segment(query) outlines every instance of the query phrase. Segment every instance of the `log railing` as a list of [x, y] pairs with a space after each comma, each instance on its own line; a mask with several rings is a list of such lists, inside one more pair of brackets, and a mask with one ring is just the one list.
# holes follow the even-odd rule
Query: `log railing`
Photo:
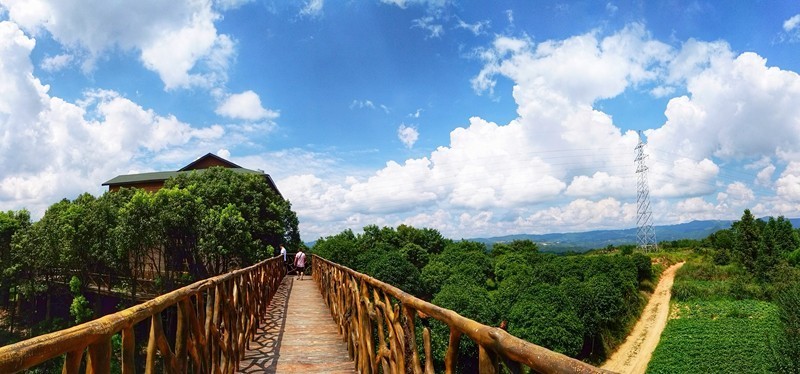
[[[121, 333], [121, 369], [123, 374], [136, 373], [136, 362], [143, 362], [145, 373], [234, 373], [238, 368], [238, 364], [254, 335], [270, 301], [277, 290], [286, 270], [281, 258], [275, 257], [250, 267], [200, 281], [124, 310], [86, 323], [0, 348], [0, 373], [13, 373], [30, 368], [65, 354], [62, 373], [77, 373], [83, 365], [88, 373], [108, 373], [111, 365], [112, 337]], [[149, 319], [149, 338], [145, 352], [136, 349], [135, 328], [147, 327], [136, 325]], [[166, 333], [162, 314], [169, 313], [175, 317], [169, 328], [172, 333]]]
[[348, 349], [359, 373], [399, 373], [432, 374], [434, 370], [431, 351], [431, 331], [426, 325], [422, 330], [425, 361], [422, 365], [417, 344], [415, 324], [422, 319], [432, 318], [446, 324], [450, 330], [449, 342], [445, 359], [445, 371], [453, 374], [458, 358], [458, 347], [462, 336], [466, 336], [478, 345], [479, 353], [478, 364], [480, 373], [499, 373], [501, 362], [509, 372], [516, 373], [523, 372], [523, 365], [539, 373], [608, 373], [606, 371], [515, 337], [500, 328], [490, 327], [461, 316], [453, 311], [439, 307], [410, 295], [397, 288], [373, 278], [316, 256], [312, 256], [313, 277], [318, 284], [324, 298], [348, 345]]

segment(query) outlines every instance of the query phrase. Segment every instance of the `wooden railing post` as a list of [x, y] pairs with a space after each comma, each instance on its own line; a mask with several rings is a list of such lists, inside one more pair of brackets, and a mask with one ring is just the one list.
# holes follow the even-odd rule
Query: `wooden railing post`
[[135, 374], [135, 334], [132, 327], [127, 327], [122, 330], [122, 357], [121, 368], [122, 374]]
[[445, 367], [446, 373], [450, 374], [455, 372], [455, 366], [458, 361], [458, 354], [461, 337], [461, 332], [455, 327], [450, 325], [450, 330], [448, 346], [445, 356]]
[[499, 366], [497, 354], [483, 346], [479, 346], [479, 373], [484, 374], [494, 374], [499, 372]]
[[111, 335], [102, 338], [94, 343], [89, 345], [87, 357], [87, 374], [110, 374], [111, 348]]
[[78, 374], [83, 357], [84, 348], [80, 348], [80, 349], [68, 352], [65, 359], [64, 365], [62, 370], [62, 374]]

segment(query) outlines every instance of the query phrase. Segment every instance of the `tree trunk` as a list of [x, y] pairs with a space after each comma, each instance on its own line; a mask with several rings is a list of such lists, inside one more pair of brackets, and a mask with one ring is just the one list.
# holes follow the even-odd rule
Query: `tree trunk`
[[15, 290], [14, 294], [15, 296], [14, 305], [9, 309], [11, 310], [10, 315], [10, 323], [9, 334], [13, 334], [14, 330], [15, 320], [15, 316], [16, 316], [18, 312], [20, 296], [17, 292], [17, 288], [15, 286]]
[[51, 320], [52, 302], [52, 292], [50, 292], [50, 287], [47, 287], [46, 292], [46, 305], [45, 322], [49, 324]]

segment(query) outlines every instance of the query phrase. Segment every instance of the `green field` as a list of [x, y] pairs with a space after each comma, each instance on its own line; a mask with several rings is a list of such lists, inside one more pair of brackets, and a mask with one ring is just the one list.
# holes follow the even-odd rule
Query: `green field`
[[717, 300], [719, 301], [677, 302], [673, 304], [673, 313], [662, 335], [660, 343], [654, 353], [646, 373], [767, 373], [774, 372], [772, 366], [774, 356], [770, 347], [774, 345], [775, 338], [779, 333], [778, 309], [773, 303], [751, 300]]

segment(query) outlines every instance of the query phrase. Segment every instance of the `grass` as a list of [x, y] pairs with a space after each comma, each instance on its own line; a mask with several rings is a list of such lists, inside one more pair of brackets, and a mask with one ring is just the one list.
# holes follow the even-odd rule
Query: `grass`
[[665, 329], [659, 345], [655, 351], [646, 373], [773, 373], [774, 356], [771, 350], [776, 338], [781, 332], [779, 326], [777, 306], [769, 302], [752, 300], [714, 300], [716, 301], [679, 302], [673, 303], [671, 319]]
[[764, 290], [740, 267], [733, 265], [720, 266], [713, 264], [707, 256], [692, 256], [676, 274], [670, 318], [648, 367], [647, 373], [775, 373], [775, 356], [773, 349], [782, 333], [778, 307], [774, 304], [764, 300]]

